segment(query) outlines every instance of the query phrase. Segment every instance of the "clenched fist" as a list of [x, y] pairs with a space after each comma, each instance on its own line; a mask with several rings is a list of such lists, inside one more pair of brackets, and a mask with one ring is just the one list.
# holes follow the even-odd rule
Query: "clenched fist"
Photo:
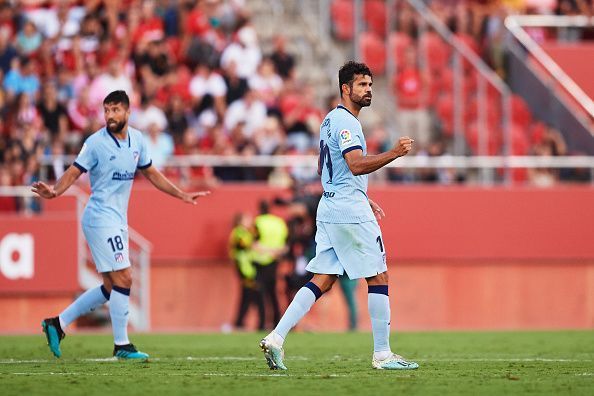
[[394, 144], [393, 150], [398, 157], [399, 157], [403, 156], [407, 154], [411, 151], [414, 140], [406, 136], [405, 137], [401, 137], [395, 145]]

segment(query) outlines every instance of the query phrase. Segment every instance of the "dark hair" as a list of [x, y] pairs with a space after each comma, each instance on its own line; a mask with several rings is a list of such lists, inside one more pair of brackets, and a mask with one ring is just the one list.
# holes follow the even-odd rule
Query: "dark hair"
[[339, 73], [339, 93], [342, 98], [342, 85], [347, 84], [352, 87], [352, 84], [355, 78], [355, 75], [368, 75], [373, 78], [372, 72], [366, 64], [353, 61], [349, 61], [340, 68]]
[[268, 214], [269, 212], [269, 203], [265, 200], [261, 200], [259, 203], [259, 208], [260, 214]]
[[123, 104], [126, 109], [129, 108], [130, 103], [129, 98], [125, 91], [121, 90], [117, 90], [112, 92], [106, 96], [103, 102], [103, 105], [110, 104], [119, 104], [119, 103]]

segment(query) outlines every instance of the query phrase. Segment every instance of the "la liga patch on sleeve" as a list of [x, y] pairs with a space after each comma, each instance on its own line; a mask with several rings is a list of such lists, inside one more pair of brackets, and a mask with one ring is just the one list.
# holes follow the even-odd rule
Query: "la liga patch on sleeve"
[[343, 145], [348, 144], [352, 142], [352, 138], [351, 133], [349, 130], [345, 129], [340, 131], [340, 141], [341, 145]]

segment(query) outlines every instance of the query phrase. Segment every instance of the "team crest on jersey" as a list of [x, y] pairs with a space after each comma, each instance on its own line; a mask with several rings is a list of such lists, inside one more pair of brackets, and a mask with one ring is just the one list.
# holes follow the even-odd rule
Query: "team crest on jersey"
[[124, 258], [123, 254], [118, 252], [119, 253], [116, 253], [114, 257], [116, 262], [119, 263], [123, 262]]
[[342, 145], [347, 144], [352, 142], [352, 139], [351, 132], [348, 130], [345, 129], [340, 132], [340, 140], [342, 144]]
[[138, 163], [139, 156], [139, 152], [138, 151], [134, 151], [133, 154], [134, 159], [135, 163]]

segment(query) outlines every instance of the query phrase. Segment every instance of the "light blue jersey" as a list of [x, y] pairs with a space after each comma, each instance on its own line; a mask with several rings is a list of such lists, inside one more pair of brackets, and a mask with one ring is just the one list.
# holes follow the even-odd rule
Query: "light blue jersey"
[[317, 220], [326, 223], [361, 223], [375, 220], [367, 195], [368, 175], [353, 176], [343, 156], [348, 152], [357, 149], [363, 150], [363, 156], [367, 153], [365, 140], [359, 120], [347, 109], [340, 104], [336, 109], [330, 111], [324, 120], [320, 128], [320, 162], [322, 171], [321, 180], [324, 192], [318, 206], [317, 215]]
[[127, 212], [129, 199], [134, 177], [136, 170], [148, 168], [152, 163], [141, 131], [128, 127], [128, 139], [122, 142], [104, 128], [91, 135], [85, 142], [73, 165], [83, 172], [89, 172], [91, 188], [91, 195], [84, 212], [82, 219], [82, 225], [86, 227], [123, 227], [127, 230]]

